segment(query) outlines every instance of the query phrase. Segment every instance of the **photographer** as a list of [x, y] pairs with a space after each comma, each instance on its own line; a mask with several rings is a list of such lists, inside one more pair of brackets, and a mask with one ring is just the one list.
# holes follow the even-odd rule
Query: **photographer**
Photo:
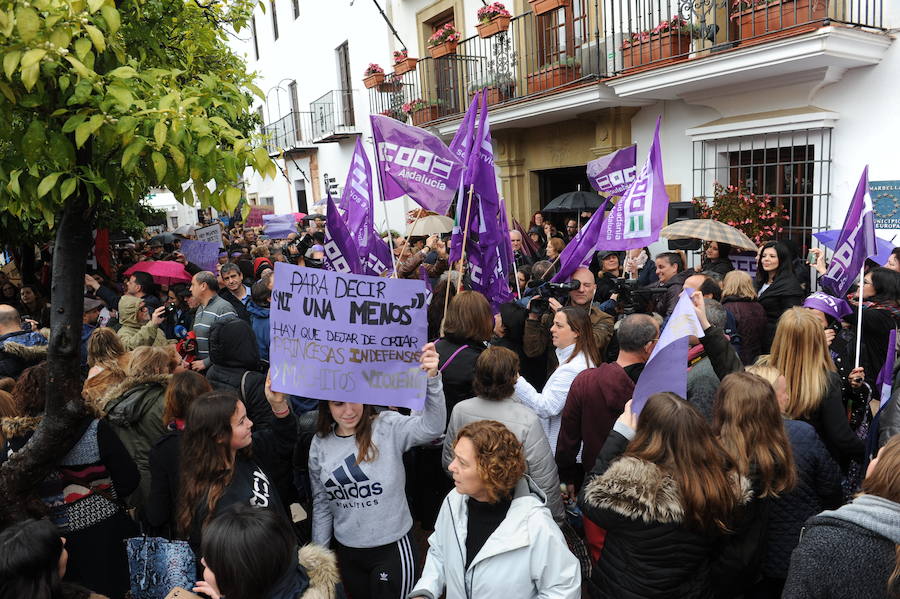
[[[530, 312], [525, 324], [523, 344], [525, 354], [531, 358], [546, 355], [548, 375], [557, 369], [558, 361], [551, 340], [551, 329], [554, 314], [564, 307], [557, 297], [544, 298], [540, 289], [539, 294], [532, 297], [528, 303]], [[613, 333], [614, 321], [610, 315], [602, 311], [593, 302], [596, 284], [593, 274], [586, 268], [582, 267], [577, 269], [571, 278], [571, 283], [578, 282], [577, 286], [569, 291], [566, 305], [582, 309], [588, 313], [595, 343], [599, 354], [603, 355], [606, 347]], [[540, 288], [547, 289], [549, 284]]]

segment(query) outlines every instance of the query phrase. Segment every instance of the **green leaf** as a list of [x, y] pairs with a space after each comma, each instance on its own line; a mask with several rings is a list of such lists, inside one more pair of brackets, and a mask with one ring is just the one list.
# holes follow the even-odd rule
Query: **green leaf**
[[174, 145], [168, 144], [167, 147], [169, 151], [170, 156], [175, 163], [179, 171], [183, 171], [185, 167], [185, 158], [183, 153]]
[[65, 26], [61, 26], [57, 27], [54, 27], [50, 35], [50, 42], [54, 44], [58, 48], [68, 48], [71, 42], [71, 37], [72, 37], [70, 28]]
[[85, 25], [84, 28], [88, 34], [94, 46], [100, 54], [106, 50], [106, 43], [102, 32], [94, 26], [90, 25]]
[[230, 213], [233, 213], [242, 197], [242, 193], [240, 189], [233, 187], [228, 187], [225, 191], [224, 197], [226, 210]]
[[166, 137], [168, 129], [165, 120], [159, 120], [154, 126], [153, 135], [156, 143], [158, 147], [162, 147], [166, 141]]
[[14, 93], [11, 87], [5, 82], [0, 82], [0, 91], [11, 103], [16, 104], [16, 98]]
[[49, 174], [41, 181], [37, 188], [37, 198], [41, 198], [54, 188], [58, 179], [63, 173], [59, 172]]
[[47, 51], [43, 49], [32, 49], [25, 53], [21, 60], [21, 68], [23, 70], [36, 64], [47, 54]]
[[129, 79], [137, 76], [135, 69], [129, 66], [123, 66], [112, 70], [108, 74], [108, 76], [116, 78], [125, 79]]
[[15, 169], [10, 174], [10, 178], [9, 182], [6, 187], [12, 194], [16, 196], [20, 196], [21, 191], [20, 186], [18, 179], [22, 171], [19, 169]]
[[162, 183], [166, 173], [167, 165], [165, 158], [159, 151], [153, 151], [151, 155], [151, 159], [155, 170], [158, 182]]
[[19, 63], [19, 61], [22, 55], [22, 52], [18, 50], [14, 50], [6, 53], [3, 59], [3, 66], [7, 79], [11, 79]]
[[75, 163], [75, 149], [68, 137], [60, 132], [51, 130], [48, 135], [49, 141], [46, 147], [46, 152], [50, 159], [63, 170], [70, 168]]
[[265, 95], [260, 88], [251, 82], [247, 82], [246, 86], [251, 92], [261, 99], [265, 100]]
[[60, 91], [65, 92], [68, 88], [70, 84], [70, 79], [68, 75], [61, 75], [58, 80]]
[[201, 138], [198, 144], [197, 149], [198, 155], [204, 156], [210, 152], [215, 146], [215, 141], [212, 137], [206, 136]]
[[137, 118], [130, 116], [122, 116], [116, 125], [116, 133], [120, 135], [125, 133], [128, 131], [133, 131], [137, 124]]
[[31, 164], [35, 164], [43, 158], [43, 153], [46, 142], [45, 127], [42, 120], [35, 118], [29, 124], [21, 140], [21, 148], [22, 154], [26, 161]]
[[78, 125], [80, 125], [88, 116], [84, 114], [75, 114], [67, 119], [62, 128], [62, 133], [70, 133], [74, 131]]
[[36, 10], [28, 6], [21, 5], [16, 8], [15, 15], [16, 27], [23, 42], [28, 43], [36, 36], [41, 24], [40, 18]]
[[92, 76], [93, 72], [86, 67], [83, 63], [74, 57], [70, 55], [66, 55], [65, 57], [68, 62], [72, 65], [78, 75], [82, 77], [88, 78]]
[[94, 13], [102, 7], [106, 0], [88, 0], [88, 6], [90, 13]]
[[133, 104], [134, 100], [132, 93], [127, 88], [116, 86], [109, 86], [106, 91], [118, 102], [118, 106], [121, 111], [124, 112]]
[[81, 37], [74, 43], [74, 47], [75, 53], [77, 57], [83, 59], [86, 54], [91, 50], [92, 45], [91, 41], [87, 38]]
[[120, 16], [118, 11], [112, 6], [105, 4], [101, 8], [101, 13], [108, 26], [110, 34], [115, 34], [120, 27]]
[[79, 125], [75, 130], [75, 140], [77, 148], [81, 148], [89, 136], [96, 132], [102, 125], [105, 119], [104, 115], [94, 115], [87, 121]]
[[64, 180], [60, 186], [60, 192], [61, 200], [64, 200], [74, 192], [77, 185], [77, 178], [71, 177]]
[[137, 139], [127, 146], [123, 152], [121, 164], [125, 172], [129, 172], [135, 168], [140, 152], [142, 151], [146, 144], [142, 139]]
[[51, 207], [41, 204], [40, 209], [44, 219], [47, 223], [50, 229], [53, 228], [55, 216]]
[[21, 70], [21, 75], [22, 83], [27, 91], [30, 91], [36, 83], [40, 72], [40, 65], [39, 64], [34, 64], [27, 68]]

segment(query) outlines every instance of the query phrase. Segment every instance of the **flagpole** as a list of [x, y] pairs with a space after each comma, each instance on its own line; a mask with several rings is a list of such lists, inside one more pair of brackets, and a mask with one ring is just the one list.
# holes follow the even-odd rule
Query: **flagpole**
[[560, 259], [560, 255], [552, 262], [550, 266], [545, 272], [542, 276], [541, 279], [542, 280], [546, 279], [547, 275], [551, 272], [554, 266], [558, 263]]
[[445, 289], [445, 296], [442, 316], [439, 334], [442, 338], [444, 334], [444, 325], [446, 317], [449, 301], [450, 290], [452, 283], [450, 275], [453, 271], [447, 271], [447, 279]]
[[467, 240], [470, 219], [470, 214], [474, 188], [474, 184], [470, 184], [465, 215], [465, 220], [459, 268], [459, 280], [457, 286], [457, 293], [461, 291], [464, 269]]
[[516, 283], [517, 294], [520, 299], [521, 297], [521, 288], [518, 279], [518, 272], [516, 267], [514, 253], [513, 255], [513, 260], [512, 264], [513, 268], [512, 272]]
[[856, 348], [855, 368], [858, 368], [860, 364], [860, 351], [861, 343], [862, 323], [863, 301], [863, 292], [864, 280], [865, 264], [864, 262], [860, 269], [860, 273], [858, 289], [858, 316], [856, 340]]
[[[385, 211], [385, 223], [387, 227], [388, 239], [393, 268], [393, 274], [391, 278], [395, 278], [397, 270], [397, 261], [394, 250], [393, 238], [391, 234], [391, 226], [389, 220], [389, 209], [385, 197], [383, 188], [381, 168], [377, 145], [375, 145], [374, 152], [376, 164], [376, 176], [378, 183], [380, 199]], [[374, 200], [373, 202], [373, 218], [374, 216]]]
[[412, 227], [408, 231], [404, 239], [404, 243], [401, 248], [400, 255], [399, 259], [395, 263], [394, 277], [398, 277], [398, 270], [400, 262], [399, 260], [402, 260], [403, 256], [403, 252], [408, 249], [409, 243], [409, 239], [413, 234], [415, 226], [421, 217], [421, 213], [425, 210], [421, 208], [417, 210], [417, 215], [414, 221]]

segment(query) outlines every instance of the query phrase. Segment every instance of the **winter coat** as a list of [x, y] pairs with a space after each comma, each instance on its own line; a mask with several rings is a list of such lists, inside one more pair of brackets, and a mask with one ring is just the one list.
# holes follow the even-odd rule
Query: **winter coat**
[[150, 321], [143, 323], [138, 322], [138, 313], [141, 303], [145, 300], [135, 297], [126, 295], [119, 300], [119, 319], [120, 327], [117, 333], [127, 350], [132, 350], [140, 346], [161, 346], [169, 344], [164, 332], [155, 324]]
[[724, 277], [727, 273], [732, 271], [734, 268], [733, 264], [729, 258], [725, 257], [720, 257], [712, 260], [704, 260], [701, 267], [701, 271], [709, 271], [717, 273]]
[[[456, 404], [475, 395], [472, 389], [472, 383], [474, 379], [475, 363], [485, 348], [485, 344], [477, 341], [460, 339], [452, 336], [445, 336], [434, 343], [439, 356], [439, 368], [442, 374], [443, 385], [448, 418]], [[457, 353], [464, 345], [468, 346]]]
[[258, 371], [260, 363], [256, 339], [249, 324], [233, 316], [220, 318], [210, 329], [209, 346], [209, 355], [211, 363], [206, 372], [208, 381], [214, 389], [234, 393], [240, 397], [254, 426], [253, 430], [270, 426], [273, 419], [272, 411], [265, 397], [265, 375]]
[[[542, 316], [541, 320], [527, 319], [525, 323], [525, 332], [523, 338], [523, 348], [526, 355], [530, 357], [546, 357], [547, 374], [548, 378], [556, 369], [559, 364], [553, 344], [550, 332], [554, 316], [551, 312]], [[613, 336], [615, 322], [612, 316], [600, 309], [598, 304], [591, 304], [590, 315], [592, 330], [600, 356], [604, 355], [606, 348]]]
[[99, 371], [85, 380], [82, 390], [82, 396], [88, 404], [99, 411], [107, 395], [112, 387], [121, 383], [127, 378], [126, 370], [131, 357], [130, 353], [125, 353], [114, 361], [94, 365]]
[[329, 549], [313, 544], [309, 544], [300, 548], [298, 554], [298, 566], [293, 569], [278, 582], [275, 587], [264, 599], [338, 599], [344, 597], [343, 589], [335, 555]]
[[773, 502], [769, 518], [763, 569], [765, 577], [786, 579], [791, 553], [798, 543], [803, 523], [824, 508], [838, 507], [842, 499], [840, 470], [811, 426], [804, 422], [787, 419], [784, 423], [791, 446], [797, 474], [797, 485]]
[[525, 378], [521, 376], [517, 379], [513, 396], [515, 400], [531, 408], [541, 419], [542, 426], [552, 449], [555, 454], [561, 423], [561, 416], [571, 386], [576, 376], [585, 370], [595, 366], [592, 362], [583, 352], [573, 355], [576, 345], [576, 343], [562, 349], [556, 348], [555, 352], [559, 365], [547, 381], [541, 393], [537, 392]]
[[672, 313], [677, 303], [685, 280], [696, 273], [693, 268], [688, 268], [672, 276], [665, 283], [659, 282], [654, 286], [666, 289], [666, 293], [656, 295], [654, 312], [658, 313], [665, 319]]
[[594, 297], [594, 301], [599, 302], [603, 302], [609, 299], [611, 294], [615, 291], [617, 283], [616, 282], [616, 274], [609, 272], [604, 272], [598, 275], [597, 278], [596, 289]]
[[527, 472], [547, 498], [547, 505], [556, 521], [563, 522], [565, 514], [560, 492], [560, 483], [552, 451], [539, 419], [532, 410], [508, 398], [496, 401], [476, 397], [461, 402], [453, 409], [443, 444], [442, 464], [445, 471], [453, 458], [453, 443], [459, 430], [471, 422], [482, 420], [495, 420], [505, 425], [517, 438], [522, 444], [525, 452]]
[[269, 320], [270, 316], [270, 308], [259, 306], [251, 300], [247, 305], [246, 308], [250, 315], [250, 323], [255, 336], [258, 348], [260, 359], [265, 362], [269, 362], [270, 336]]
[[837, 599], [888, 599], [887, 582], [895, 566], [895, 547], [900, 544], [900, 504], [872, 495], [861, 495], [848, 504], [833, 511], [825, 511], [809, 520], [801, 533], [799, 543], [791, 557], [790, 566], [782, 599], [817, 599], [825, 597]]
[[767, 318], [765, 310], [758, 301], [743, 297], [729, 296], [722, 299], [722, 305], [734, 318], [736, 325], [737, 332], [741, 340], [741, 345], [738, 353], [744, 365], [752, 365], [761, 353], [767, 327]]
[[403, 260], [397, 267], [397, 277], [407, 279], [420, 279], [420, 274], [419, 270], [420, 266], [425, 268], [427, 275], [430, 279], [436, 279], [450, 267], [447, 259], [437, 259], [432, 265], [424, 261], [429, 253], [426, 248], [415, 253]]
[[47, 340], [42, 334], [35, 332], [17, 331], [0, 336], [0, 378], [5, 377], [18, 378], [25, 369], [46, 359], [47, 353]]
[[[715, 372], [704, 348], [701, 359], [689, 368], [687, 376], [687, 393], [686, 400], [695, 407], [708, 422], [713, 423], [713, 406], [715, 397], [720, 381]], [[730, 346], [727, 351], [734, 353]]]
[[150, 474], [150, 483], [148, 499], [144, 512], [144, 519], [149, 526], [148, 533], [153, 536], [163, 536], [167, 538], [174, 538], [175, 530], [174, 526], [177, 512], [177, 496], [179, 485], [180, 444], [182, 430], [175, 429], [168, 432], [155, 442], [148, 455]]
[[453, 489], [446, 497], [437, 520], [434, 533], [429, 537], [429, 549], [422, 575], [408, 597], [420, 596], [437, 599], [445, 592], [446, 599], [505, 597], [520, 599], [575, 599], [581, 597], [581, 576], [578, 561], [568, 549], [565, 539], [546, 508], [544, 495], [526, 475], [516, 484], [512, 502], [505, 518], [466, 568], [465, 542], [467, 534], [468, 497]]
[[[49, 517], [65, 538], [69, 557], [65, 580], [77, 583], [110, 597], [122, 597], [129, 588], [128, 565], [123, 540], [137, 534], [137, 528], [124, 510], [121, 499], [133, 492], [139, 484], [139, 473], [127, 450], [107, 423], [87, 416], [77, 425], [83, 432], [74, 446], [50, 471], [45, 479], [34, 488], [47, 508]], [[40, 416], [2, 419], [3, 436], [7, 439], [0, 453], [0, 465], [27, 443], [41, 420]]]
[[758, 301], [765, 311], [767, 323], [761, 353], [769, 353], [777, 325], [777, 321], [783, 313], [792, 307], [801, 305], [806, 294], [797, 278], [790, 272], [784, 271], [776, 277], [774, 281], [763, 291], [761, 285], [757, 285]]
[[[635, 384], [622, 367], [615, 363], [604, 363], [595, 368], [586, 369], [577, 375], [572, 383], [562, 413], [555, 455], [561, 481], [570, 485], [577, 482], [592, 468], [603, 445], [616, 420], [624, 409], [624, 405], [632, 396]], [[577, 456], [583, 445], [581, 465], [577, 464]]]
[[166, 431], [163, 419], [166, 386], [170, 375], [146, 375], [129, 377], [117, 385], [110, 388], [102, 402], [102, 410], [107, 421], [119, 437], [138, 467], [141, 477], [139, 492], [133, 495], [130, 502], [133, 506], [143, 508], [150, 491], [150, 471], [148, 457], [151, 447]]
[[238, 299], [229, 289], [220, 289], [219, 293], [219, 297], [229, 303], [237, 316], [242, 320], [250, 324], [251, 315], [247, 309], [247, 304], [251, 301], [250, 289], [245, 287], [246, 294], [242, 299]]
[[[900, 310], [889, 305], [864, 302], [862, 325], [862, 342], [860, 350], [860, 365], [865, 369], [866, 381], [874, 390], [877, 377], [884, 364], [888, 348], [890, 332], [900, 326]], [[856, 309], [852, 315], [847, 317], [847, 321], [854, 323], [854, 331], [858, 316], [858, 306], [854, 306]], [[851, 354], [855, 355], [855, 350], [851, 350]]]
[[824, 443], [829, 452], [842, 469], [846, 470], [850, 460], [862, 461], [865, 453], [864, 443], [856, 436], [850, 427], [842, 400], [842, 384], [840, 375], [834, 372], [829, 372], [825, 394], [818, 406], [809, 416], [801, 419], [812, 425]]
[[[602, 554], [592, 574], [592, 580], [599, 590], [599, 597], [612, 599], [695, 598], [712, 598], [710, 572], [712, 556], [722, 536], [700, 532], [685, 526], [680, 492], [674, 479], [652, 463], [629, 456], [621, 457], [629, 441], [615, 428], [609, 435], [593, 469], [579, 495], [578, 505], [592, 522], [606, 531]], [[742, 478], [742, 488], [745, 492], [750, 483]]]

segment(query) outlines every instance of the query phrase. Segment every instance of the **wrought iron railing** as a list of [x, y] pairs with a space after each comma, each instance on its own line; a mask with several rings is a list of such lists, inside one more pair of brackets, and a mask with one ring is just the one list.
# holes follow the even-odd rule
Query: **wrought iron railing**
[[310, 104], [312, 116], [312, 126], [313, 138], [317, 141], [338, 134], [348, 132], [355, 128], [355, 118], [353, 104], [353, 90], [331, 90]]
[[278, 153], [284, 150], [307, 147], [313, 144], [312, 112], [292, 112], [267, 125], [263, 129], [263, 133], [266, 137], [266, 145], [270, 154]]
[[486, 38], [475, 36], [460, 41], [454, 52], [438, 58], [421, 58], [411, 71], [388, 73], [384, 83], [369, 90], [371, 111], [420, 124], [462, 114], [475, 90], [487, 87], [490, 104], [503, 104], [565, 90], [591, 80], [623, 75], [764, 42], [771, 39], [799, 34], [829, 24], [843, 24], [861, 28], [883, 29], [883, 0], [598, 0], [571, 0], [566, 6], [539, 17], [530, 12], [512, 19], [507, 30]]

